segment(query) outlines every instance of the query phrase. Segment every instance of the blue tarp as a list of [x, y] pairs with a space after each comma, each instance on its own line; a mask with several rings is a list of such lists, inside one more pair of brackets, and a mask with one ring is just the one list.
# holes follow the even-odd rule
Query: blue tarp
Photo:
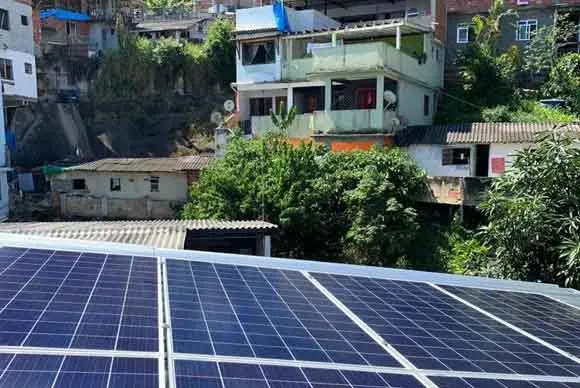
[[282, 1], [278, 0], [273, 3], [273, 8], [277, 29], [280, 32], [291, 32], [290, 26], [288, 20], [286, 10], [284, 6]]
[[91, 17], [82, 13], [67, 10], [59, 8], [51, 9], [40, 12], [40, 19], [43, 20], [50, 18], [53, 18], [57, 20], [63, 21], [86, 22], [90, 21]]
[[5, 130], [5, 138], [6, 144], [9, 149], [12, 153], [16, 151], [16, 137], [14, 132], [7, 128]]

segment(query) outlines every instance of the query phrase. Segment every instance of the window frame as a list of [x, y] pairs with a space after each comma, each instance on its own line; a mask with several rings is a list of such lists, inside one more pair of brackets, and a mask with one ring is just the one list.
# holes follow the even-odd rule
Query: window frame
[[[470, 25], [467, 23], [462, 23], [457, 25], [456, 34], [456, 43], [461, 44], [465, 44], [469, 43], [469, 35]], [[466, 32], [465, 40], [461, 40], [460, 37], [460, 32], [461, 32], [464, 31]]]
[[21, 25], [24, 26], [29, 26], [29, 22], [28, 17], [27, 15], [20, 15], [21, 17]]
[[161, 192], [160, 191], [160, 177], [158, 176], [151, 176], [149, 177], [150, 187], [150, 192], [155, 193]]
[[517, 5], [529, 5], [529, 0], [517, 0]]
[[4, 58], [0, 58], [0, 79], [4, 81], [8, 81], [13, 82], [14, 80], [14, 70], [13, 61], [12, 59]]
[[[530, 41], [533, 37], [538, 28], [538, 19], [525, 19], [523, 20], [518, 20], [516, 26], [516, 41]], [[523, 37], [520, 33], [521, 31], [521, 27], [526, 27], [527, 34], [527, 38]], [[531, 27], [534, 26], [533, 31], [532, 31]]]
[[430, 115], [431, 111], [431, 107], [430, 96], [425, 94], [423, 100], [423, 114], [426, 118], [427, 117]]
[[[84, 178], [73, 178], [72, 181], [72, 190], [77, 191], [83, 191], [87, 190], [86, 179]], [[80, 182], [82, 182], [82, 188], [80, 187], [78, 187]]]
[[[471, 147], [442, 147], [441, 162], [442, 166], [471, 166]], [[465, 150], [467, 155], [465, 159], [462, 159], [457, 156], [456, 153], [465, 152]]]
[[24, 64], [24, 68], [25, 74], [33, 75], [33, 67], [32, 63], [28, 62], [25, 62]]
[[10, 22], [9, 11], [6, 9], [0, 8], [0, 30], [10, 31]]
[[121, 192], [122, 190], [121, 182], [121, 178], [119, 177], [111, 177], [110, 180], [110, 191], [113, 192]]
[[[257, 41], [241, 42], [241, 61], [243, 66], [255, 66], [272, 64], [276, 64], [276, 40], [270, 39], [269, 40]], [[248, 62], [246, 56], [246, 51], [247, 47], [255, 45], [265, 45], [266, 54], [265, 61], [263, 62], [254, 63], [253, 61]], [[271, 57], [268, 57], [268, 51], [269, 53], [268, 47], [271, 43], [272, 47]]]

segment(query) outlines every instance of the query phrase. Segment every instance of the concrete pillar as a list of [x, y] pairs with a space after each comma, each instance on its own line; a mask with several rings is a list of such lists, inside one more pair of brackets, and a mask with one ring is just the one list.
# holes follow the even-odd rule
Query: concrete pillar
[[180, 40], [180, 31], [176, 31], [175, 34], [175, 39]]
[[108, 198], [104, 196], [101, 200], [101, 213], [103, 217], [108, 217]]
[[383, 97], [385, 89], [384, 90], [385, 84], [385, 80], [384, 75], [380, 74], [382, 75], [377, 76], [376, 91], [376, 106], [375, 123], [375, 128], [380, 129], [385, 129], [383, 121], [384, 113], [384, 99]]
[[263, 256], [267, 257], [271, 257], [271, 236], [269, 235], [267, 235], [263, 237], [264, 241], [263, 242], [264, 251], [263, 252]]
[[325, 89], [325, 97], [324, 101], [325, 111], [328, 112], [332, 110], [332, 81], [331, 79], [327, 79], [326, 78], [324, 87]]
[[293, 91], [293, 87], [289, 87], [287, 90], [287, 109], [288, 113], [289, 111], [294, 104], [294, 98]]
[[334, 32], [331, 36], [332, 47], [337, 47], [337, 34], [335, 33]]
[[401, 46], [401, 31], [399, 26], [397, 26], [396, 29], [396, 49], [399, 50], [400, 50]]

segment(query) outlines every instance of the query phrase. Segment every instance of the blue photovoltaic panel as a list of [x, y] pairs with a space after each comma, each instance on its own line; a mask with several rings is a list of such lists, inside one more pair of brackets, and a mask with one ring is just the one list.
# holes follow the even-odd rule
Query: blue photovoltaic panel
[[580, 365], [525, 336], [457, 301], [427, 284], [326, 274], [312, 274], [316, 279], [419, 369], [424, 369], [561, 376], [579, 376]]
[[547, 381], [532, 381], [528, 380], [524, 381], [520, 380], [508, 380], [504, 379], [500, 380], [496, 379], [468, 378], [442, 377], [429, 377], [431, 381], [432, 381], [442, 388], [580, 388], [580, 383], [567, 383]]
[[580, 309], [571, 307], [539, 294], [534, 294], [460, 287], [442, 286], [447, 290], [502, 319], [575, 356], [580, 357]]
[[396, 361], [313, 286], [303, 275], [297, 272], [174, 260], [167, 260], [167, 270], [174, 352], [311, 361], [388, 366], [401, 366]]
[[14, 263], [0, 272], [0, 345], [15, 346], [73, 348], [144, 351], [158, 351], [158, 324], [157, 267], [156, 259], [150, 258], [72, 252], [8, 248], [0, 250], [0, 255], [17, 257]]
[[158, 362], [156, 359], [94, 357], [68, 356], [25, 355], [0, 354], [0, 388], [19, 387], [50, 388], [75, 388], [79, 387], [94, 388], [159, 388]]
[[176, 388], [315, 388], [347, 387], [352, 388], [424, 388], [424, 386], [412, 376], [407, 375], [382, 374], [367, 372], [357, 372], [341, 370], [301, 368], [294, 367], [205, 362], [175, 360]]

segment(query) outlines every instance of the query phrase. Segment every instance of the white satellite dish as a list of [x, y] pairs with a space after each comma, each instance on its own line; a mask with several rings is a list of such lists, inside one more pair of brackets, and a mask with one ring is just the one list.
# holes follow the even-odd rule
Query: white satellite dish
[[230, 113], [234, 111], [235, 107], [235, 105], [234, 101], [230, 100], [226, 100], [224, 103], [224, 107], [225, 111], [230, 112]]
[[397, 118], [393, 118], [392, 120], [393, 126], [394, 128], [398, 128], [401, 124], [400, 120]]
[[397, 97], [395, 93], [389, 90], [388, 90], [386, 91], [385, 91], [383, 96], [385, 101], [386, 103], [387, 101], [387, 105], [392, 105], [396, 103], [397, 101]]
[[216, 111], [213, 111], [210, 117], [210, 121], [215, 124], [217, 125], [221, 125], [222, 124], [223, 116], [220, 112]]

